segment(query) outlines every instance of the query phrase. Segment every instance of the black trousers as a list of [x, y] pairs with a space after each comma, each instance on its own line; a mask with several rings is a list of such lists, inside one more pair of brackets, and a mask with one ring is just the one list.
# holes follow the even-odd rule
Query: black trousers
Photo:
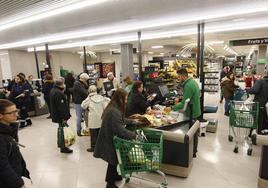
[[117, 165], [114, 165], [108, 164], [106, 175], [105, 181], [110, 184], [114, 184], [115, 183], [117, 178], [119, 175], [117, 171]]
[[94, 149], [95, 147], [98, 136], [100, 129], [101, 128], [98, 128], [94, 129], [90, 129], [90, 133], [91, 141], [90, 139], [91, 143], [91, 148]]
[[51, 113], [50, 102], [49, 98], [45, 98], [45, 103], [47, 104], [49, 112], [49, 115]]

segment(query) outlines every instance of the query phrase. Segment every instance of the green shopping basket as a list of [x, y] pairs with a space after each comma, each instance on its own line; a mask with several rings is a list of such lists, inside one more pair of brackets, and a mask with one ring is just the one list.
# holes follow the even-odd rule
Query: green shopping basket
[[230, 126], [235, 127], [245, 128], [256, 129], [258, 125], [259, 108], [259, 104], [257, 102], [253, 102], [235, 101], [231, 101], [230, 106], [230, 115], [229, 122]]
[[150, 172], [159, 170], [162, 161], [163, 155], [163, 137], [162, 133], [158, 131], [148, 130], [143, 130], [145, 136], [147, 140], [142, 142], [126, 140], [115, 136], [114, 139], [114, 146], [116, 150], [117, 156], [118, 158], [120, 171], [122, 178], [130, 178], [133, 172]]

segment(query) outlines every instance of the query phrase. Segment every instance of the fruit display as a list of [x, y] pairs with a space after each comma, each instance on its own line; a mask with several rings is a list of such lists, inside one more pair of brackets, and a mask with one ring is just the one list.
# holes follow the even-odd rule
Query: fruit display
[[184, 68], [186, 69], [188, 73], [193, 74], [193, 76], [196, 76], [197, 68], [195, 60], [187, 59], [178, 59], [177, 58], [176, 63], [179, 69], [180, 68]]

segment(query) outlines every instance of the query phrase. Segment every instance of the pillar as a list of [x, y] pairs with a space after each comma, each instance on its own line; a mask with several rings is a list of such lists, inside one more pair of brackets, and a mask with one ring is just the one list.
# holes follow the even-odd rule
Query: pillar
[[121, 73], [123, 80], [126, 76], [130, 76], [133, 80], [134, 73], [133, 66], [133, 45], [131, 44], [121, 44]]
[[[258, 60], [263, 59], [265, 59], [267, 61], [266, 57], [267, 49], [267, 45], [259, 45], [258, 58]], [[262, 74], [263, 76], [265, 72], [265, 68], [266, 64], [259, 64], [257, 60], [256, 69], [257, 74]]]

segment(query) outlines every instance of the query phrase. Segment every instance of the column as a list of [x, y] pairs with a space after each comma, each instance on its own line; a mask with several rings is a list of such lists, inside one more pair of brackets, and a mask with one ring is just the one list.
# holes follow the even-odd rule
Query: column
[[261, 65], [259, 60], [262, 59], [263, 59], [267, 62], [266, 56], [267, 50], [267, 45], [259, 45], [258, 60], [257, 59], [256, 70], [257, 74], [261, 74], [264, 75], [265, 71], [265, 69], [266, 63], [262, 64]]
[[121, 73], [123, 80], [126, 76], [130, 76], [133, 80], [134, 73], [133, 68], [133, 45], [131, 44], [121, 44]]

